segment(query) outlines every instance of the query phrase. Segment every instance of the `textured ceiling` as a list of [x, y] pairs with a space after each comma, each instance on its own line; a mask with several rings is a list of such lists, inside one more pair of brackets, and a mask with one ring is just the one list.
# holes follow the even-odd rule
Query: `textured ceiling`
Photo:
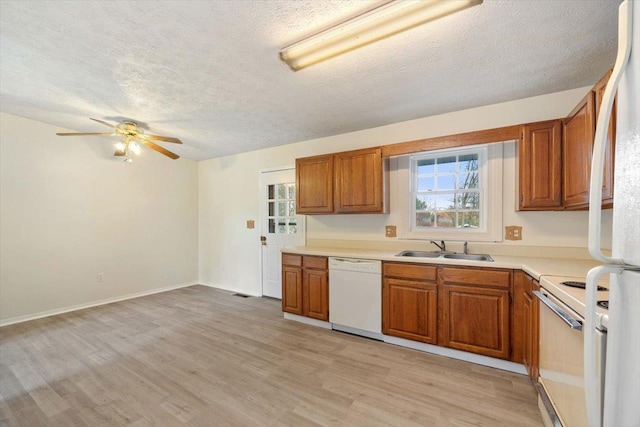
[[181, 137], [185, 146], [170, 146], [180, 155], [194, 159], [205, 159], [384, 125], [396, 122], [593, 84], [614, 63], [619, 0], [485, 0], [483, 4], [295, 73], [278, 60], [278, 49], [380, 2], [344, 0], [300, 1], [286, 0], [184, 1], [4, 1], [0, 2], [0, 111], [79, 131], [104, 131], [88, 117], [117, 121], [126, 118], [137, 121], [154, 133]]

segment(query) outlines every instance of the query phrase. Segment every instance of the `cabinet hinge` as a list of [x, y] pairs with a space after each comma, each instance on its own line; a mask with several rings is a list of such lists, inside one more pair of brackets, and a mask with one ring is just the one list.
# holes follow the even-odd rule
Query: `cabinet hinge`
[[524, 197], [523, 194], [520, 194], [520, 201], [523, 202], [524, 201]]

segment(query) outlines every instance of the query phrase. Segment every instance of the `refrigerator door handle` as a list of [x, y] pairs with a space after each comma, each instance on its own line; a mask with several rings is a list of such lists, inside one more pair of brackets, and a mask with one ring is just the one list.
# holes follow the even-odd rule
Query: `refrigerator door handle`
[[601, 250], [601, 214], [603, 173], [607, 135], [613, 104], [618, 85], [629, 61], [632, 39], [632, 15], [633, 1], [626, 0], [619, 7], [618, 53], [614, 67], [604, 92], [601, 106], [597, 121], [593, 149], [593, 154], [591, 168], [589, 204], [589, 221], [588, 244], [589, 251], [592, 257], [604, 263], [615, 264], [624, 264], [623, 260], [604, 255]]
[[588, 272], [586, 279], [586, 299], [585, 303], [586, 309], [584, 327], [584, 384], [588, 424], [589, 427], [602, 427], [602, 401], [601, 390], [603, 385], [599, 385], [597, 361], [597, 355], [596, 342], [597, 338], [596, 325], [597, 286], [599, 277], [604, 274], [620, 274], [625, 270], [620, 266], [603, 265], [595, 267]]

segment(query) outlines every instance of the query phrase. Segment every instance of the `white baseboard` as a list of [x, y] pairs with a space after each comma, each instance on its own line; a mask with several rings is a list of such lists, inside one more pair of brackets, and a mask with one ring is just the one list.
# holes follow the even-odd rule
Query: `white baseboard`
[[313, 326], [320, 327], [326, 329], [332, 329], [332, 324], [329, 322], [319, 320], [285, 312], [284, 313], [284, 319], [291, 320], [306, 324]]
[[122, 296], [114, 297], [66, 307], [40, 312], [34, 314], [19, 316], [2, 320], [0, 322], [0, 327], [11, 325], [37, 319], [84, 309], [116, 302], [140, 297], [168, 291], [195, 285], [200, 283], [197, 281], [189, 282], [135, 293]]
[[262, 297], [262, 293], [253, 291], [248, 291], [247, 289], [243, 289], [239, 288], [216, 284], [208, 282], [202, 281], [197, 282], [202, 285], [231, 292], [257, 297]]
[[527, 375], [524, 365], [513, 362], [453, 349], [438, 346], [386, 335], [384, 335], [384, 342], [434, 354], [478, 364], [516, 373], [520, 374]]

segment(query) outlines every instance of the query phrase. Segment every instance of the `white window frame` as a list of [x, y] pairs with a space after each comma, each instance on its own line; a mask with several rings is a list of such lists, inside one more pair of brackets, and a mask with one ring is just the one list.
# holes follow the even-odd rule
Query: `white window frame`
[[[503, 192], [502, 174], [503, 170], [503, 142], [496, 143], [429, 151], [398, 158], [399, 201], [402, 218], [399, 235], [400, 239], [437, 240], [464, 241], [487, 241], [498, 242], [502, 241], [502, 226], [503, 208], [502, 204]], [[416, 183], [414, 166], [419, 159], [469, 154], [478, 152], [479, 158], [479, 182], [481, 202], [480, 211], [480, 226], [476, 228], [449, 228], [441, 227], [427, 228], [415, 226], [415, 192], [413, 187]]]

